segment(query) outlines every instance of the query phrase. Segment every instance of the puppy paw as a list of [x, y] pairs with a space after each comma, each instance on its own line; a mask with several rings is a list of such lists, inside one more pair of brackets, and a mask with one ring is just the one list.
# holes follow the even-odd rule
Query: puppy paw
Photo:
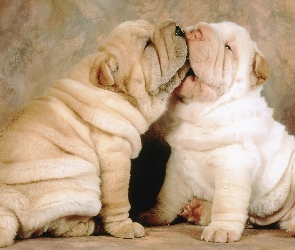
[[295, 237], [295, 217], [294, 217], [289, 220], [280, 222], [279, 224], [279, 228], [283, 229], [287, 229], [286, 230], [289, 234], [291, 237]]
[[116, 231], [112, 233], [111, 234], [116, 237], [119, 238], [133, 239], [134, 238], [140, 238], [145, 236], [145, 231], [143, 227], [143, 226], [138, 223], [134, 222], [130, 223], [132, 224], [128, 224], [122, 227]]
[[4, 229], [0, 229], [0, 248], [6, 247], [10, 246], [14, 244], [14, 235], [10, 234], [10, 232], [9, 232]]
[[237, 229], [233, 226], [233, 227], [228, 226], [228, 222], [227, 224], [226, 222], [224, 226], [222, 226], [222, 223], [217, 223], [221, 225], [216, 226], [214, 222], [209, 224], [203, 231], [201, 237], [201, 239], [207, 242], [225, 243], [234, 242], [239, 240], [241, 236], [241, 230]]
[[164, 219], [161, 219], [152, 209], [148, 211], [140, 213], [137, 219], [137, 221], [141, 223], [143, 225], [155, 225], [153, 226], [167, 225], [170, 223]]
[[211, 220], [212, 204], [212, 203], [207, 201], [196, 199], [198, 198], [193, 198], [190, 202], [184, 205], [182, 214], [180, 215], [183, 217], [190, 223], [198, 225], [205, 226], [209, 224]]
[[294, 224], [290, 224], [289, 226], [288, 224], [287, 231], [290, 235], [291, 237], [295, 237], [295, 225]]
[[93, 220], [90, 220], [86, 221], [82, 221], [78, 223], [74, 226], [68, 231], [61, 235], [64, 237], [69, 237], [86, 236], [91, 235], [94, 231], [95, 226], [95, 222]]
[[77, 216], [71, 216], [69, 217], [61, 218], [51, 223], [47, 231], [52, 237], [70, 237], [87, 236], [91, 235], [93, 232], [95, 227], [95, 223], [93, 219], [91, 218], [85, 218]]
[[0, 248], [10, 246], [14, 244], [14, 240], [17, 234], [17, 232], [19, 228], [18, 220], [14, 213], [8, 209], [4, 208], [5, 207], [0, 207], [0, 212], [1, 216], [0, 223]]

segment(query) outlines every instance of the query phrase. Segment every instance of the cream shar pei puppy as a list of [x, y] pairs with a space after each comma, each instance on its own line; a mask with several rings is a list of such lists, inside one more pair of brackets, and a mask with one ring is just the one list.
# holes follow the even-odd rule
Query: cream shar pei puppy
[[[265, 99], [261, 96], [262, 84], [268, 76], [267, 64], [261, 54], [245, 29], [233, 23], [224, 22], [215, 24], [200, 23], [185, 30], [189, 51], [189, 56], [194, 75], [188, 75], [176, 91], [170, 110], [172, 119], [169, 132], [166, 138], [171, 147], [172, 152], [167, 165], [165, 181], [157, 198], [157, 205], [149, 211], [141, 214], [139, 218], [143, 223], [153, 225], [160, 225], [169, 223], [182, 213], [182, 208], [187, 201], [193, 197], [213, 202], [211, 222], [203, 231], [201, 237], [204, 241], [223, 242], [230, 242], [239, 240], [243, 231], [245, 223], [249, 216], [251, 222], [260, 225], [265, 225], [277, 222], [281, 228], [286, 229], [295, 236], [295, 227], [294, 206], [295, 200], [294, 159], [295, 139], [285, 131], [285, 127], [273, 119], [273, 110], [267, 107]], [[208, 224], [208, 220], [202, 217], [203, 211], [205, 217], [211, 212], [206, 210], [207, 204], [203, 202], [196, 203], [191, 205], [198, 217], [201, 211], [201, 224]]]
[[65, 78], [58, 81], [54, 87], [48, 89], [45, 94], [31, 102], [0, 131], [0, 247], [12, 245], [15, 237], [24, 238], [41, 235], [44, 231], [53, 236], [79, 236], [92, 234], [95, 226], [93, 217], [99, 215], [102, 219], [106, 231], [113, 236], [127, 238], [141, 237], [145, 235], [144, 227], [137, 223], [133, 223], [129, 217], [128, 189], [130, 173], [130, 159], [136, 157], [141, 149], [140, 135], [164, 112], [171, 92], [178, 86], [190, 66], [186, 63], [187, 47], [183, 32], [171, 19], [154, 26], [142, 20], [131, 22], [125, 22], [114, 29], [94, 54], [83, 59]]

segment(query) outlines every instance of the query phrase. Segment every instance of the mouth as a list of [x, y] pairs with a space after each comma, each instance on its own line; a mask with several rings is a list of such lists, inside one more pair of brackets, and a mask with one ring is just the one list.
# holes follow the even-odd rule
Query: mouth
[[190, 79], [191, 82], [193, 82], [197, 83], [199, 80], [192, 68], [190, 67], [186, 74], [184, 79]]

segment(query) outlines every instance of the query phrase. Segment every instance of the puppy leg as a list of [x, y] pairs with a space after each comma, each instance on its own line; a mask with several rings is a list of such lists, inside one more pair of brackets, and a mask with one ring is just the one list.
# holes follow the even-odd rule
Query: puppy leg
[[0, 247], [7, 247], [13, 245], [14, 241], [15, 238], [19, 227], [19, 223], [17, 218], [15, 214], [10, 210], [3, 207], [0, 207]]
[[141, 213], [138, 218], [138, 221], [145, 225], [166, 225], [174, 221], [178, 215], [181, 215], [182, 207], [193, 195], [191, 190], [185, 182], [185, 178], [179, 178], [179, 171], [175, 168], [179, 168], [178, 161], [176, 161], [177, 156], [175, 154], [171, 154], [167, 164], [165, 180], [157, 198], [157, 203], [155, 207], [146, 212]]
[[212, 202], [207, 201], [203, 200], [199, 200], [198, 198], [192, 198], [191, 201], [184, 205], [182, 214], [180, 215], [183, 217], [189, 222], [193, 224], [204, 226], [206, 226], [210, 223], [211, 219], [212, 207]]
[[259, 159], [255, 157], [257, 153], [253, 147], [246, 148], [246, 145], [233, 145], [220, 149], [216, 149], [209, 164], [215, 167], [215, 189], [212, 212], [211, 223], [203, 230], [201, 237], [204, 241], [223, 242], [231, 242], [239, 240], [243, 231], [247, 218], [248, 208], [251, 195], [251, 174], [256, 164], [260, 164]]
[[[115, 157], [109, 162], [118, 169], [111, 171], [103, 171], [102, 176], [101, 188], [102, 192], [102, 202], [103, 206], [100, 215], [103, 221], [105, 229], [107, 232], [116, 237], [122, 238], [126, 238], [143, 237], [145, 234], [144, 228], [140, 224], [132, 222], [129, 216], [130, 205], [128, 199], [128, 188], [129, 184], [131, 163], [129, 159], [125, 160], [123, 154], [118, 161], [119, 162], [115, 162]], [[106, 168], [110, 170], [112, 168]]]
[[68, 217], [59, 219], [51, 223], [47, 231], [49, 232], [51, 236], [56, 237], [71, 237], [86, 236], [90, 235], [94, 232], [95, 224], [94, 220], [92, 218], [79, 216], [70, 216]]
[[124, 238], [128, 238], [141, 237], [145, 236], [145, 230], [140, 224], [133, 222], [129, 217], [130, 203], [129, 205], [128, 191], [130, 176], [131, 165], [130, 154], [130, 143], [119, 137], [101, 134], [100, 139], [102, 143], [97, 145], [97, 149], [102, 157], [100, 159], [100, 168], [102, 199], [102, 209], [100, 212], [100, 217], [102, 220], [106, 231], [115, 237]]

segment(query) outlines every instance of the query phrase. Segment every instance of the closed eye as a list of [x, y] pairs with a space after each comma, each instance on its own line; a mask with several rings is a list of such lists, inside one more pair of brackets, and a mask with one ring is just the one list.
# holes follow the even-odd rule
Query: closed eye
[[145, 49], [152, 43], [151, 40], [152, 39], [148, 39], [145, 45], [144, 49]]

